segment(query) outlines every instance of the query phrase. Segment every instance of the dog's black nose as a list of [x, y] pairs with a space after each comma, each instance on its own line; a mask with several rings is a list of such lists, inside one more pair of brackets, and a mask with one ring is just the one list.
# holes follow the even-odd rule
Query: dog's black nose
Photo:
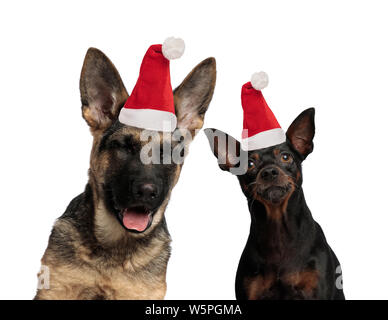
[[139, 200], [146, 201], [144, 202], [152, 201], [158, 198], [159, 194], [159, 192], [158, 188], [155, 184], [151, 183], [135, 183], [133, 187], [133, 194], [136, 199]]
[[261, 179], [264, 181], [269, 182], [273, 181], [277, 178], [279, 174], [279, 170], [275, 167], [273, 167], [263, 168], [260, 174]]

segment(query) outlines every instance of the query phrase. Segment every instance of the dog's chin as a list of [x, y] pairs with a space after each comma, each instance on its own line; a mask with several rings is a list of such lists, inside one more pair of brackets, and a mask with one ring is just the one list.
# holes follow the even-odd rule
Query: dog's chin
[[291, 189], [291, 187], [287, 185], [285, 186], [271, 186], [266, 188], [260, 192], [259, 193], [259, 197], [268, 203], [275, 205], [278, 205], [282, 203], [287, 197]]
[[136, 233], [143, 233], [151, 227], [153, 220], [154, 213], [158, 210], [151, 210], [143, 206], [133, 206], [128, 208], [120, 209], [116, 209], [116, 216], [123, 228], [129, 232]]

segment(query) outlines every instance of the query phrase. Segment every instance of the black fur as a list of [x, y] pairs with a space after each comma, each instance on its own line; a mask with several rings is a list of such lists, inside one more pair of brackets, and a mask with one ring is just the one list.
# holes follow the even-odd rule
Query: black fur
[[[314, 125], [314, 109], [308, 109], [297, 118], [287, 131], [287, 141], [279, 145], [263, 149], [250, 151], [246, 154], [248, 161], [245, 174], [239, 175], [238, 179], [243, 192], [247, 198], [251, 219], [250, 232], [247, 243], [241, 257], [237, 273], [235, 286], [237, 299], [344, 299], [343, 289], [336, 287], [336, 283], [342, 285], [342, 275], [339, 270], [339, 261], [326, 241], [324, 234], [320, 226], [314, 220], [304, 198], [302, 187], [302, 162], [313, 149]], [[213, 151], [218, 158], [223, 152], [227, 159], [234, 158], [229, 152], [210, 140]], [[221, 169], [227, 170], [231, 169], [231, 164], [220, 164]], [[240, 153], [247, 152], [240, 149], [240, 144], [236, 141]], [[213, 137], [210, 132], [205, 130], [209, 139]], [[268, 172], [273, 175], [268, 179]], [[228, 135], [226, 139], [234, 139]]]
[[[155, 131], [153, 133], [162, 139], [144, 142], [141, 137], [142, 129], [122, 125], [118, 120], [119, 112], [129, 96], [117, 70], [109, 59], [98, 49], [90, 48], [85, 57], [80, 80], [80, 88], [82, 107], [82, 115], [89, 126], [93, 137], [93, 143], [90, 160], [89, 179], [84, 192], [72, 200], [65, 212], [55, 223], [50, 236], [48, 246], [41, 260], [42, 264], [49, 273], [50, 284], [48, 289], [39, 287], [35, 299], [163, 299], [166, 291], [166, 273], [170, 252], [171, 239], [168, 231], [164, 214], [172, 190], [179, 177], [183, 162], [142, 163], [140, 156], [142, 149], [148, 142], [165, 152], [171, 152], [178, 143], [188, 147], [189, 142], [170, 142], [174, 145], [169, 149], [170, 137], [164, 141], [165, 135]], [[176, 113], [179, 117], [177, 131], [189, 130], [194, 132], [202, 128], [204, 114], [210, 102], [216, 81], [216, 66], [214, 58], [208, 58], [198, 65], [175, 91], [174, 98]], [[123, 222], [128, 215], [147, 218], [148, 224], [141, 223], [140, 228], [130, 229], [132, 224]]]

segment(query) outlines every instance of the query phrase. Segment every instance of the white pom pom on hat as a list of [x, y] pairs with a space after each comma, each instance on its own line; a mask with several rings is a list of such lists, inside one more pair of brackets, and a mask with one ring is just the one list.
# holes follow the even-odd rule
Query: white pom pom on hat
[[179, 38], [170, 37], [166, 39], [162, 45], [162, 52], [165, 58], [169, 60], [177, 59], [180, 58], [183, 54], [185, 50], [185, 43], [183, 39]]
[[261, 90], [267, 87], [268, 85], [269, 79], [267, 73], [266, 73], [262, 71], [261, 72], [257, 72], [252, 75], [251, 80], [252, 87], [256, 89], [257, 90]]

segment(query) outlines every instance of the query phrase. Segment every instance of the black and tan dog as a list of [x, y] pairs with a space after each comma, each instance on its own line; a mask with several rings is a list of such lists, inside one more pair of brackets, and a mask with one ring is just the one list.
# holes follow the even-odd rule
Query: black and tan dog
[[245, 173], [237, 175], [243, 192], [247, 198], [251, 217], [251, 226], [248, 240], [240, 260], [236, 278], [236, 299], [344, 299], [342, 287], [342, 277], [339, 263], [334, 253], [326, 241], [323, 231], [314, 220], [306, 203], [303, 192], [301, 166], [302, 162], [313, 149], [313, 139], [315, 131], [314, 118], [314, 109], [308, 109], [299, 115], [288, 129], [286, 142], [272, 147], [246, 152], [241, 149], [238, 141], [219, 130], [211, 129], [205, 130], [213, 151], [217, 158], [226, 160], [219, 164], [222, 170], [231, 171], [232, 167], [241, 166]]
[[[72, 200], [65, 212], [56, 222], [50, 236], [48, 246], [41, 261], [49, 275], [49, 286], [38, 290], [35, 299], [163, 299], [166, 291], [166, 269], [170, 254], [170, 238], [164, 214], [172, 190], [178, 180], [181, 170], [182, 164], [144, 164], [140, 159], [141, 148], [147, 142], [140, 139], [141, 130], [136, 128], [124, 125], [117, 120], [120, 110], [127, 99], [128, 95], [118, 72], [108, 58], [99, 50], [92, 48], [87, 52], [81, 74], [80, 85], [83, 117], [90, 127], [93, 137], [93, 142], [90, 161], [89, 179], [84, 192]], [[212, 98], [216, 77], [216, 66], [214, 58], [208, 58], [197, 66], [174, 92], [174, 101], [177, 120], [177, 130], [188, 131], [193, 135], [202, 127], [205, 113]], [[122, 217], [129, 212], [134, 217], [146, 222], [145, 229], [140, 231], [127, 229]], [[161, 148], [167, 135], [155, 132], [161, 137], [156, 147], [165, 151], [173, 148]], [[173, 144], [184, 143], [182, 150], [187, 150], [187, 139]]]

